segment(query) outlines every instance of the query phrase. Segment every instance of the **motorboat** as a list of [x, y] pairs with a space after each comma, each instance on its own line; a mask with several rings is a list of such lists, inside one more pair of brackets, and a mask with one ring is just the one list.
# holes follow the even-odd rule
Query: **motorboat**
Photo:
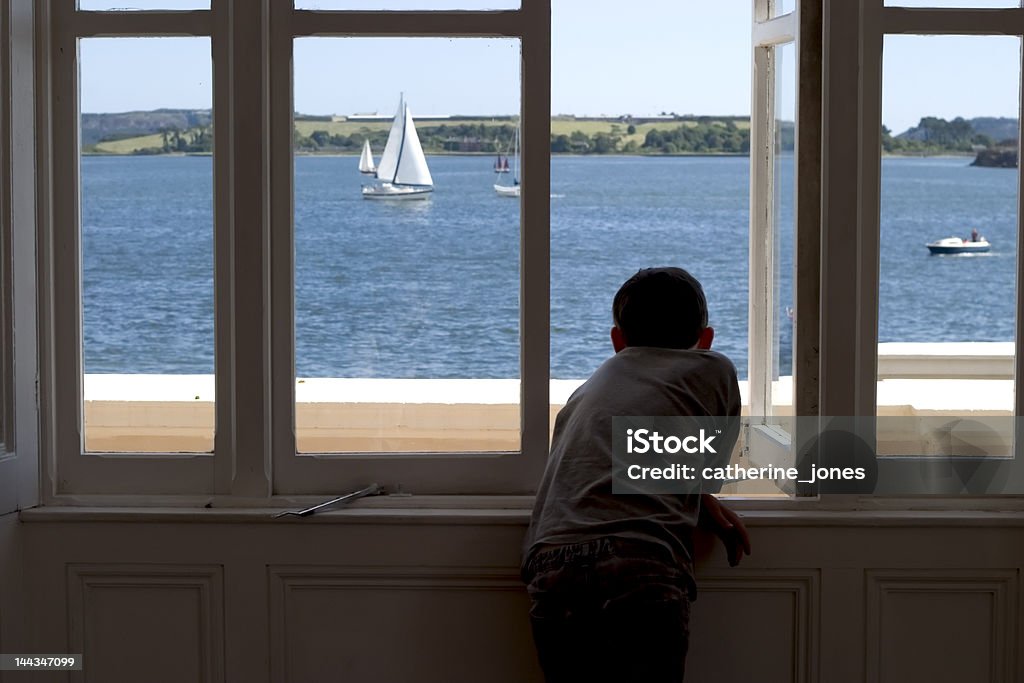
[[926, 245], [931, 254], [953, 254], [976, 253], [984, 253], [989, 251], [991, 246], [989, 242], [983, 237], [978, 237], [970, 239], [965, 239], [958, 237], [948, 237], [928, 243]]

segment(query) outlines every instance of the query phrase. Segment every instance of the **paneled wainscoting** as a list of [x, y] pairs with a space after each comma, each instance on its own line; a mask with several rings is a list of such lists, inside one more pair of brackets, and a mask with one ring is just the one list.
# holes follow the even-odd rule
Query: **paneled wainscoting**
[[[264, 511], [178, 510], [95, 510], [47, 508], [23, 512], [21, 522], [4, 524], [4, 534], [17, 533], [18, 561], [5, 557], [0, 614], [4, 652], [83, 652], [83, 673], [2, 674], [2, 681], [176, 682], [517, 683], [541, 681], [529, 634], [526, 595], [518, 579], [517, 564], [526, 515], [524, 510], [348, 510], [300, 520], [275, 521]], [[1008, 683], [1024, 680], [1021, 656], [1021, 569], [1024, 565], [1024, 514], [990, 512], [748, 512], [755, 552], [739, 569], [729, 569], [719, 553], [703, 559], [700, 571], [701, 594], [694, 608], [688, 681], [871, 683]]]

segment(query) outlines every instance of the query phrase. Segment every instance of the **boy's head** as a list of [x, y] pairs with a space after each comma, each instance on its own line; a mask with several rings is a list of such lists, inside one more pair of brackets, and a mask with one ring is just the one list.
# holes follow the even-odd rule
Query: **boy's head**
[[660, 267], [640, 270], [620, 287], [613, 300], [613, 318], [615, 326], [610, 333], [616, 353], [629, 345], [681, 349], [710, 348], [713, 337], [713, 329], [707, 326], [708, 314], [706, 299], [700, 283], [687, 271], [674, 267]]

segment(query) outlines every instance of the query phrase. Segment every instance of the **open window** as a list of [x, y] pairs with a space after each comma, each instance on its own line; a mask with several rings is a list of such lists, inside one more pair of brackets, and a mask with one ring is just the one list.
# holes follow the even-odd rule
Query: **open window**
[[[783, 3], [755, 0], [753, 16], [750, 223], [750, 422], [743, 435], [745, 455], [753, 466], [795, 467], [799, 440], [793, 416], [817, 415], [817, 326], [819, 310], [819, 253], [820, 123], [821, 82], [820, 67], [821, 41], [820, 4], [813, 2]], [[797, 493], [795, 481], [779, 480], [759, 493]]]
[[34, 168], [36, 153], [34, 95], [34, 2], [12, 2], [0, 4], [0, 515], [37, 504], [39, 486], [36, 329], [36, 179], [33, 173], [22, 170]]

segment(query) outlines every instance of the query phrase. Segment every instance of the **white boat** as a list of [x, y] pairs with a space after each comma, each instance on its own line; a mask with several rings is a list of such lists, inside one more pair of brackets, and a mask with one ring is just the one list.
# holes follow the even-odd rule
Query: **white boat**
[[363, 174], [375, 174], [376, 170], [369, 141], [368, 139], [364, 139], [364, 144], [359, 162], [359, 171]]
[[[520, 133], [518, 125], [514, 137], [514, 158], [512, 178], [512, 185], [493, 184], [494, 190], [498, 195], [503, 197], [518, 198], [520, 194], [519, 167], [520, 162], [519, 147], [519, 141]], [[508, 163], [506, 158], [506, 165]]]
[[403, 200], [428, 198], [433, 191], [433, 181], [408, 107], [402, 97], [388, 137], [386, 145], [376, 172], [376, 177], [380, 182], [362, 187], [362, 195], [364, 199], [380, 199]]
[[931, 254], [952, 254], [975, 253], [984, 253], [990, 250], [990, 243], [983, 237], [968, 240], [958, 237], [949, 237], [925, 244]]

